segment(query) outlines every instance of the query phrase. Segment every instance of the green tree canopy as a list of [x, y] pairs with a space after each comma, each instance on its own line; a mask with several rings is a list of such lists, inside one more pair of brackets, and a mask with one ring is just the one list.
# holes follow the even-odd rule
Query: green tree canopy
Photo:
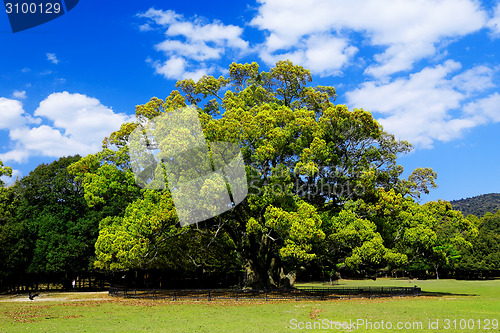
[[28, 241], [31, 252], [27, 271], [33, 273], [71, 273], [84, 271], [90, 268], [94, 259], [94, 244], [97, 237], [99, 219], [103, 218], [99, 212], [88, 207], [83, 195], [83, 187], [66, 171], [69, 165], [80, 160], [79, 156], [63, 157], [49, 165], [43, 164], [39, 166], [27, 176], [15, 184], [14, 189], [18, 204], [16, 215], [17, 222], [26, 228], [27, 236], [25, 240], [21, 239], [18, 241]]
[[[405, 205], [407, 195], [416, 196], [434, 186], [435, 173], [428, 169], [417, 170], [408, 180], [399, 178], [403, 170], [397, 163], [397, 155], [411, 151], [411, 145], [385, 132], [369, 112], [359, 109], [350, 110], [344, 105], [334, 105], [336, 94], [334, 87], [310, 86], [311, 72], [288, 61], [280, 61], [268, 72], [260, 71], [258, 64], [231, 64], [228, 77], [205, 76], [196, 82], [190, 79], [177, 82], [178, 91], [173, 91], [163, 100], [155, 97], [145, 104], [136, 106], [136, 122], [127, 123], [104, 140], [103, 151], [83, 158], [68, 169], [83, 186], [89, 206], [108, 205], [115, 207], [112, 214], [101, 222], [97, 248], [97, 266], [112, 269], [174, 265], [174, 261], [168, 254], [185, 242], [187, 232], [179, 227], [170, 196], [139, 188], [134, 182], [127, 142], [134, 128], [158, 116], [188, 105], [196, 106], [206, 139], [210, 142], [222, 141], [235, 143], [240, 147], [246, 167], [249, 190], [247, 199], [232, 210], [195, 226], [187, 227], [192, 235], [203, 235], [205, 241], [192, 244], [226, 248], [247, 273], [246, 285], [254, 287], [286, 286], [298, 264], [317, 260], [325, 239], [329, 239], [335, 255], [341, 252], [346, 264], [353, 266], [405, 262], [405, 255], [392, 250], [400, 240], [395, 236], [397, 226], [387, 218], [376, 218], [384, 212], [371, 207], [365, 218], [361, 213], [339, 213], [346, 202], [363, 202], [372, 207], [380, 198], [381, 190], [392, 195], [398, 204]], [[207, 254], [192, 250], [177, 255], [184, 256], [200, 266]], [[323, 213], [332, 216], [323, 223]], [[397, 214], [403, 214], [400, 207]]]
[[500, 270], [500, 210], [495, 214], [487, 213], [479, 220], [473, 215], [468, 217], [469, 220], [476, 221], [478, 225], [478, 230], [477, 237], [468, 238], [473, 246], [465, 248], [461, 251], [462, 256], [459, 263], [459, 269], [471, 272], [473, 276], [489, 276], [497, 274]]
[[[4, 166], [3, 162], [0, 159], [0, 177], [5, 176], [11, 177], [12, 175], [12, 168], [7, 166]], [[0, 180], [0, 187], [3, 187], [5, 184], [3, 180], [1, 178]]]
[[[29, 254], [29, 244], [27, 234], [27, 229], [24, 224], [18, 222], [16, 218], [16, 211], [18, 203], [15, 196], [13, 187], [6, 187], [4, 182], [0, 179], [0, 282], [7, 282], [8, 280], [20, 275], [24, 272], [29, 264], [28, 260]], [[12, 168], [3, 165], [2, 161], [0, 161], [0, 176], [12, 176]]]

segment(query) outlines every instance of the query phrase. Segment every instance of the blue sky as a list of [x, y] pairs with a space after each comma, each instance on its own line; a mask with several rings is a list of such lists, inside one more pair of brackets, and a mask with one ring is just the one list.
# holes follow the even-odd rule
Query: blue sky
[[70, 12], [48, 23], [22, 32], [12, 34], [6, 13], [0, 15], [0, 160], [14, 169], [14, 175], [25, 176], [40, 163], [49, 163], [61, 156], [93, 153], [99, 150], [101, 141], [123, 122], [131, 119], [136, 105], [145, 103], [153, 96], [164, 98], [173, 90], [177, 79], [225, 74], [231, 62], [258, 62], [263, 70], [268, 70], [278, 60], [288, 59], [311, 70], [315, 84], [336, 86], [338, 103], [371, 111], [385, 130], [413, 143], [416, 150], [399, 158], [407, 176], [415, 167], [432, 167], [438, 174], [438, 186], [423, 201], [440, 199], [451, 200], [500, 191], [500, 60], [496, 55], [500, 50], [500, 7], [497, 1], [449, 0], [355, 0], [348, 1], [318, 0], [309, 1], [279, 0], [241, 2], [233, 1], [206, 2], [202, 1], [167, 2], [163, 1], [117, 2], [83, 0]]

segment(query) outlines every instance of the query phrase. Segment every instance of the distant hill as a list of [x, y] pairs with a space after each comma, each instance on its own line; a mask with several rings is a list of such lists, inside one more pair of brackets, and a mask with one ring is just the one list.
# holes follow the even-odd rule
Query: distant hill
[[478, 217], [482, 217], [486, 212], [496, 213], [500, 208], [500, 193], [490, 193], [492, 194], [487, 194], [476, 196], [475, 197], [451, 201], [452, 207], [456, 210], [461, 211], [464, 216], [472, 214]]

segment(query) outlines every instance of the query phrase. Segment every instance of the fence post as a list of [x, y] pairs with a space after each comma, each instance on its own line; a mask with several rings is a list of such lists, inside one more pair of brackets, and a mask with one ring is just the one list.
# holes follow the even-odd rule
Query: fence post
[[208, 291], [208, 301], [211, 301], [210, 288]]

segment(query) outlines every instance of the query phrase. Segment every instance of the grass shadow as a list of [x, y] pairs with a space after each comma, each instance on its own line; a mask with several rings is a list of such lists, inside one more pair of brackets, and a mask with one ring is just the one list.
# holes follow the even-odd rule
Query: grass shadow
[[422, 289], [421, 294], [421, 296], [435, 297], [454, 296], [461, 296], [476, 297], [481, 295], [475, 294], [471, 294], [455, 293], [443, 292], [427, 291], [423, 291]]

